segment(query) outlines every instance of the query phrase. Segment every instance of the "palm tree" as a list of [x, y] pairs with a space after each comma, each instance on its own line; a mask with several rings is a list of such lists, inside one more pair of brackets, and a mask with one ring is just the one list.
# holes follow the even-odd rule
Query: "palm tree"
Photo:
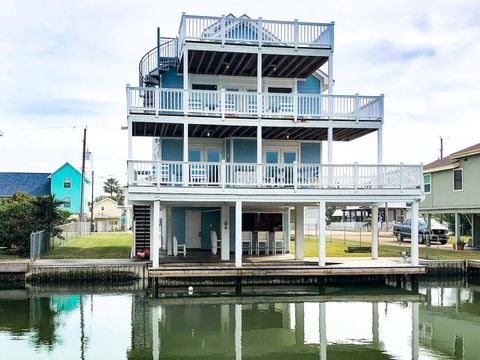
[[113, 194], [117, 194], [121, 193], [121, 189], [118, 181], [116, 178], [110, 177], [112, 178], [107, 178], [104, 184], [103, 188], [104, 192], [110, 194], [110, 198], [114, 198]]

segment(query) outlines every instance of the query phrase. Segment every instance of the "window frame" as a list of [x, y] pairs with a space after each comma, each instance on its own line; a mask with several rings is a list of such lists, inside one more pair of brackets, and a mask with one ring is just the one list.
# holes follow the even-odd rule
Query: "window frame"
[[[66, 189], [71, 189], [72, 187], [72, 178], [70, 177], [64, 177], [63, 180], [63, 188]], [[66, 187], [65, 185], [67, 178], [69, 181], [69, 187]]]
[[[428, 173], [429, 174], [424, 174], [424, 179], [423, 190], [424, 194], [431, 194], [432, 186], [432, 174]], [[428, 183], [429, 189], [428, 193], [425, 189], [425, 187]], [[427, 177], [429, 178], [429, 182], [427, 183], [425, 180], [426, 176]]]
[[[66, 196], [65, 198], [64, 196], [63, 203], [64, 204], [62, 204], [64, 208], [71, 208], [71, 198], [70, 196]], [[66, 199], [69, 199], [67, 202]], [[68, 203], [68, 206], [65, 205]]]
[[[463, 172], [463, 168], [458, 168], [460, 169], [453, 169], [452, 172], [452, 188], [454, 192], [459, 192], [463, 191], [464, 185], [464, 179]], [[455, 189], [455, 172], [461, 172], [461, 189]]]

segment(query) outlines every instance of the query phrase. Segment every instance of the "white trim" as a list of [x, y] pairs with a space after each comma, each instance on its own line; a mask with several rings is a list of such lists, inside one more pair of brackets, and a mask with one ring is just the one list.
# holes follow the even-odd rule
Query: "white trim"
[[[452, 172], [452, 188], [454, 192], [459, 192], [463, 191], [464, 185], [464, 181], [463, 168], [458, 168], [460, 169], [453, 169]], [[461, 179], [462, 181], [461, 189], [455, 189], [455, 172], [457, 171], [461, 171], [462, 175]]]
[[458, 167], [459, 166], [459, 162], [457, 160], [457, 162], [452, 164], [438, 167], [428, 169], [424, 169], [424, 174], [427, 173], [432, 173], [437, 172], [454, 169]]

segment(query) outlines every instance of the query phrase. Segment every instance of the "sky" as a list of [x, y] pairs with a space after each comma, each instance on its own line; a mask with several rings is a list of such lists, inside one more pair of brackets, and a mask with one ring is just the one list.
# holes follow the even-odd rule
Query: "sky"
[[[0, 171], [51, 172], [67, 161], [80, 169], [83, 128], [87, 126], [87, 144], [93, 154], [97, 193], [101, 193], [101, 184], [109, 175], [126, 182], [127, 132], [120, 129], [127, 124], [125, 85], [138, 83], [138, 62], [145, 53], [156, 45], [156, 28], [160, 26], [162, 36], [176, 37], [182, 12], [195, 15], [247, 14], [251, 17], [319, 22], [335, 21], [334, 94], [385, 95], [384, 151], [383, 162], [391, 164], [404, 163], [408, 164], [429, 163], [439, 157], [440, 136], [444, 137], [444, 155], [480, 142], [480, 71], [480, 2], [468, 0], [443, 1], [377, 0], [326, 1], [322, 0], [211, 1], [93, 0], [76, 1], [32, 0], [0, 0], [0, 132]], [[355, 141], [333, 145], [333, 159], [335, 163], [376, 163], [376, 134], [371, 134]], [[149, 149], [148, 143], [138, 144], [138, 149]], [[150, 159], [144, 151], [141, 159]]]

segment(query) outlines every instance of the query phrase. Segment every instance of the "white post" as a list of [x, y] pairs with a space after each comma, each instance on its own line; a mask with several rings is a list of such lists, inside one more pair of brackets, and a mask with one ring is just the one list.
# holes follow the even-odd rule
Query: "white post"
[[333, 54], [330, 54], [328, 58], [328, 95], [332, 95], [333, 93]]
[[132, 155], [133, 147], [132, 149], [133, 131], [133, 125], [131, 120], [129, 118], [128, 121], [128, 149], [127, 160], [132, 160]]
[[295, 208], [295, 260], [304, 260], [304, 205], [296, 205]]
[[188, 49], [183, 52], [183, 105], [184, 115], [188, 115], [189, 100], [188, 91], [189, 87], [188, 72]]
[[327, 360], [327, 347], [326, 326], [326, 306], [325, 302], [319, 302], [319, 356], [320, 360]]
[[160, 239], [160, 201], [156, 200], [153, 203], [152, 232], [151, 237], [150, 252], [154, 268], [159, 268], [159, 261]]
[[241, 360], [242, 358], [242, 305], [240, 304], [235, 304], [235, 359], [237, 360]]
[[461, 214], [459, 213], [455, 213], [455, 249], [457, 249], [457, 244], [459, 244], [461, 240], [461, 228], [460, 224], [461, 224], [460, 220], [461, 218]]
[[418, 219], [419, 213], [418, 209], [419, 205], [416, 199], [412, 204], [412, 210], [411, 233], [411, 265], [418, 266], [419, 264], [419, 254], [418, 233]]
[[372, 230], [372, 249], [371, 247], [372, 255], [372, 259], [376, 260], [377, 258], [378, 260], [379, 237], [378, 228], [378, 214], [379, 212], [378, 205], [374, 204], [372, 207], [371, 232]]
[[258, 124], [257, 129], [257, 186], [261, 186], [263, 177], [262, 170], [262, 165], [261, 167], [262, 161], [262, 126]]
[[189, 180], [189, 175], [188, 156], [189, 152], [188, 123], [184, 123], [183, 130], [183, 165], [182, 174], [183, 186], [188, 186]]
[[158, 360], [160, 357], [160, 347], [159, 326], [159, 319], [158, 314], [159, 308], [155, 307], [151, 307], [151, 315], [152, 337], [152, 359], [154, 360]]
[[262, 54], [260, 50], [259, 49], [257, 56], [257, 112], [259, 119], [262, 115], [262, 111], [263, 112], [262, 108], [263, 103], [262, 98]]
[[235, 204], [235, 267], [240, 268], [242, 267], [242, 200], [237, 200]]
[[383, 162], [383, 132], [382, 127], [380, 127], [377, 132], [377, 162], [380, 166]]
[[411, 345], [412, 349], [412, 354], [411, 359], [413, 360], [417, 360], [419, 357], [419, 303], [417, 302], [413, 302], [411, 303], [412, 309], [412, 343]]
[[333, 128], [330, 126], [328, 129], [328, 163], [330, 166], [333, 162]]
[[167, 236], [166, 234], [167, 251], [167, 255], [172, 255], [173, 253], [173, 243], [172, 222], [172, 211], [171, 207], [167, 207], [165, 211], [166, 211], [166, 217], [165, 215], [166, 221], [166, 230]]
[[326, 214], [326, 204], [324, 200], [319, 201], [319, 215], [318, 222], [319, 244], [319, 259], [318, 266], [326, 266], [326, 222], [325, 218]]
[[228, 205], [223, 204], [221, 208], [221, 225], [220, 223], [221, 229], [221, 260], [230, 260], [230, 242], [229, 238], [230, 232], [229, 209]]

